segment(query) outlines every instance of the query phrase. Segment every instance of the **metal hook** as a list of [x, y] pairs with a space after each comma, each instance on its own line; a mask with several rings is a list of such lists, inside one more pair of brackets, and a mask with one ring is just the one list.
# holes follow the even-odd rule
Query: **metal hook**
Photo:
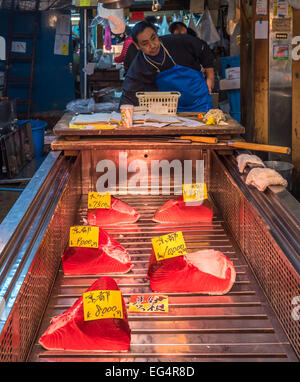
[[161, 6], [158, 0], [153, 0], [152, 9], [153, 12], [155, 12], [159, 10], [160, 8], [161, 10]]

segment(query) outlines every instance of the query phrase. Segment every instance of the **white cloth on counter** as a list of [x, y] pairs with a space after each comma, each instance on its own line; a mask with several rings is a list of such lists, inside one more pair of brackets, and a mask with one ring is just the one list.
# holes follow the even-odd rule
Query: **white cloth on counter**
[[90, 124], [103, 123], [107, 123], [110, 121], [111, 113], [95, 113], [91, 114], [80, 114], [74, 117], [73, 118], [71, 122], [71, 123], [76, 124]]
[[[162, 115], [149, 112], [145, 113], [141, 113], [139, 110], [137, 113], [133, 115], [133, 120], [134, 126], [143, 126], [162, 127], [170, 125], [174, 127], [181, 126], [192, 128], [196, 128], [205, 125], [205, 123], [195, 120], [187, 118], [179, 117], [172, 115]], [[114, 111], [107, 113], [102, 112], [89, 114], [81, 114], [74, 116], [69, 124], [78, 125], [78, 128], [83, 125], [106, 124], [121, 124], [121, 113]]]
[[134, 124], [134, 127], [154, 127], [159, 128], [167, 126], [169, 126], [169, 123], [160, 123], [150, 122], [146, 122], [144, 123]]
[[184, 126], [194, 128], [200, 127], [207, 124], [204, 123], [199, 121], [198, 121], [182, 117], [178, 117], [178, 119], [182, 122], [184, 122]]
[[254, 155], [245, 154], [241, 154], [236, 157], [236, 158], [240, 174], [244, 172], [246, 167], [250, 165], [250, 167], [254, 167], [252, 166], [259, 167], [265, 167], [265, 166], [263, 162], [258, 156]]
[[171, 115], [164, 115], [147, 112], [145, 116], [145, 121], [148, 122], [167, 123], [179, 123], [181, 122], [179, 118]]
[[271, 185], [280, 185], [286, 187], [287, 187], [288, 183], [287, 182], [279, 173], [272, 169], [268, 168], [253, 168], [248, 174], [246, 180], [246, 184], [255, 186], [259, 191], [265, 191], [266, 188]]
[[[141, 123], [145, 123], [149, 122], [148, 125], [150, 125], [149, 123], [151, 122], [160, 124], [164, 124], [179, 123], [181, 122], [179, 118], [173, 116], [167, 115], [161, 115], [153, 113], [147, 112], [149, 113], [141, 114], [139, 113], [133, 116], [133, 122], [141, 124]], [[113, 112], [111, 114], [110, 121], [113, 122], [120, 122], [121, 120], [121, 113]]]

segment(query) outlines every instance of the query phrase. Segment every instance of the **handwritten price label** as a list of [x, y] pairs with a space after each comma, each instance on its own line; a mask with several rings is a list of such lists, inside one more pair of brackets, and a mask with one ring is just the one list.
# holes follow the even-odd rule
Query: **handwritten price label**
[[70, 231], [69, 246], [72, 247], [79, 247], [98, 248], [99, 244], [98, 245], [99, 237], [99, 227], [85, 226], [72, 226], [71, 228], [70, 226]]
[[89, 192], [88, 197], [88, 208], [91, 209], [110, 209], [111, 207], [111, 196], [109, 193], [101, 194], [97, 192]]
[[187, 250], [183, 236], [182, 232], [178, 232], [172, 233], [158, 237], [152, 239], [152, 243], [154, 251], [157, 261], [160, 261], [166, 259], [183, 255], [187, 254]]
[[131, 295], [129, 305], [129, 312], [139, 312], [143, 313], [154, 312], [168, 312], [168, 296], [162, 295]]
[[183, 187], [183, 196], [184, 202], [200, 202], [207, 198], [207, 187], [205, 183], [194, 183], [192, 184], [184, 184]]
[[123, 318], [123, 310], [121, 292], [117, 290], [97, 290], [83, 293], [83, 299], [84, 321], [108, 318]]

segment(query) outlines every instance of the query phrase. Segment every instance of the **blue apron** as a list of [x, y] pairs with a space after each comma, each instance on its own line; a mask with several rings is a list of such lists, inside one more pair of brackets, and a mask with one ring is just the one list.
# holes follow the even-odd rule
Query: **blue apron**
[[164, 71], [160, 72], [157, 67], [158, 73], [156, 79], [156, 85], [160, 91], [177, 91], [181, 93], [181, 96], [178, 101], [178, 112], [205, 112], [213, 108], [212, 99], [207, 86], [206, 80], [201, 72], [194, 69], [176, 64], [164, 46], [162, 45], [172, 61], [174, 65], [173, 67]]

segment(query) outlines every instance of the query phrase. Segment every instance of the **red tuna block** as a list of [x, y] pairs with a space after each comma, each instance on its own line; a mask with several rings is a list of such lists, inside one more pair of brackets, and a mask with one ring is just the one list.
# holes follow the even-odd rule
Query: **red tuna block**
[[[48, 350], [90, 351], [98, 351], [117, 352], [128, 351], [130, 347], [131, 333], [128, 321], [128, 317], [126, 307], [122, 296], [123, 318], [107, 318], [88, 321], [84, 321], [83, 300], [82, 296], [70, 308], [60, 315], [53, 317], [48, 328], [39, 339], [39, 344]], [[104, 276], [93, 283], [85, 292], [96, 290], [120, 290], [114, 280], [108, 276]]]
[[153, 250], [150, 259], [147, 277], [150, 281], [151, 290], [155, 292], [195, 292], [212, 295], [222, 295], [228, 293], [235, 281], [236, 272], [231, 260], [227, 258], [224, 254], [219, 251], [211, 250], [201, 250], [187, 255], [175, 257], [159, 261], [157, 261]]
[[211, 222], [213, 217], [213, 213], [208, 200], [205, 200], [202, 205], [198, 205], [192, 206], [185, 203], [182, 196], [180, 196], [173, 200], [169, 200], [163, 205], [157, 209], [152, 220], [156, 222], [165, 224], [180, 223], [190, 223], [207, 222]]
[[119, 224], [134, 223], [138, 220], [140, 216], [137, 211], [126, 203], [122, 201], [111, 196], [111, 209], [92, 209], [88, 210], [88, 217], [87, 215], [89, 225], [99, 226], [103, 226]]
[[103, 274], [107, 273], [112, 274], [125, 273], [129, 271], [133, 266], [128, 253], [123, 246], [114, 239], [106, 232], [99, 227], [99, 248], [73, 247], [68, 247], [62, 256], [62, 263], [64, 274]]

